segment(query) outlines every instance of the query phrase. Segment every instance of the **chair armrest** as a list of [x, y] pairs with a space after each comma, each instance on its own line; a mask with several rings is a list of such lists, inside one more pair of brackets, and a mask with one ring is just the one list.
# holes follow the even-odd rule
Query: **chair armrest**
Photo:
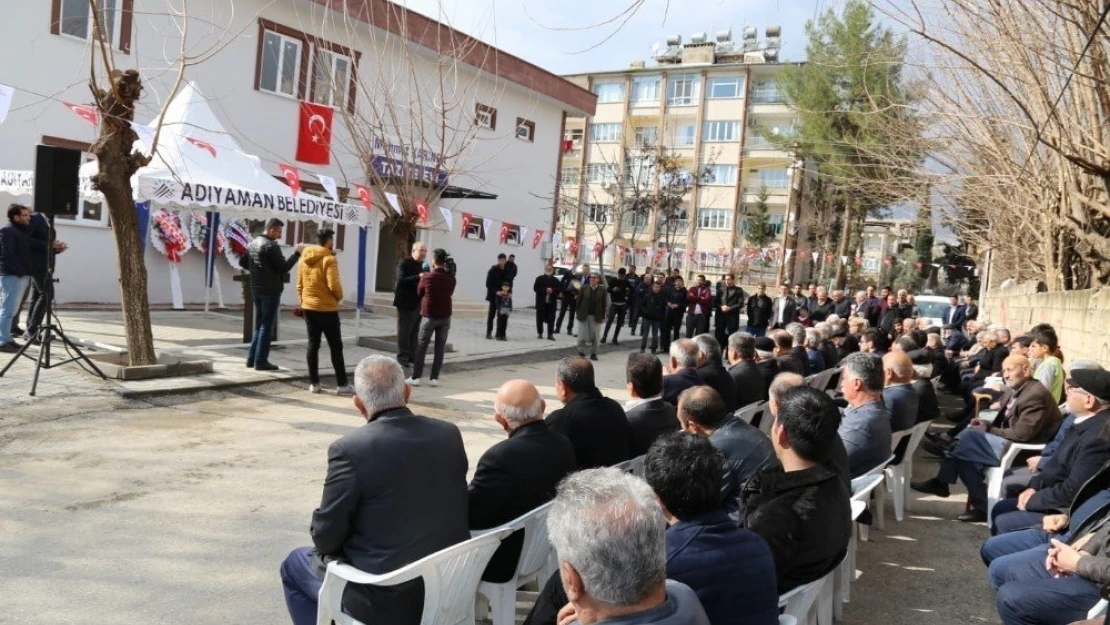
[[[385, 574], [370, 574], [344, 563], [333, 561], [328, 564], [327, 573], [351, 583], [368, 585], [385, 586], [394, 586], [416, 578], [420, 576], [419, 569], [410, 565]], [[492, 530], [488, 530], [482, 533], [487, 533]]]
[[1039, 451], [1044, 449], [1045, 444], [1010, 443], [1004, 455], [1001, 460], [1000, 468], [1004, 471], [1010, 467], [1019, 454], [1023, 451]]

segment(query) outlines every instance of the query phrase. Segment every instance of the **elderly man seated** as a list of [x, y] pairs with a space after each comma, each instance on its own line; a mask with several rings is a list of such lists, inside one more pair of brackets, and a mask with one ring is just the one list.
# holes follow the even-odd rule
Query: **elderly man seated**
[[[317, 623], [317, 600], [327, 562], [338, 559], [372, 575], [387, 573], [469, 538], [467, 523], [467, 460], [460, 429], [448, 422], [416, 415], [406, 406], [410, 391], [400, 364], [391, 357], [369, 355], [356, 366], [354, 406], [367, 422], [331, 444], [328, 451], [328, 467], [320, 506], [313, 513], [310, 530], [314, 546], [294, 549], [280, 566], [287, 607], [295, 625], [311, 625]], [[390, 587], [349, 585], [343, 597], [344, 611], [362, 622], [418, 623], [423, 609], [424, 587], [421, 578]]]
[[885, 381], [885, 386], [882, 392], [883, 402], [891, 414], [891, 423], [892, 431], [897, 432], [909, 430], [916, 424], [919, 400], [912, 386], [914, 374], [913, 364], [906, 353], [899, 351], [892, 351], [882, 357], [882, 364]]
[[691, 387], [706, 384], [705, 380], [698, 374], [699, 350], [698, 345], [691, 339], [678, 339], [669, 346], [669, 368], [671, 373], [663, 377], [663, 385], [662, 398], [673, 405], [677, 406], [678, 397], [681, 392]]
[[547, 416], [545, 420], [551, 430], [567, 436], [574, 447], [577, 465], [579, 469], [613, 465], [631, 458], [632, 433], [622, 407], [613, 399], [603, 396], [596, 386], [593, 365], [584, 358], [567, 357], [561, 360], [558, 366], [555, 384], [555, 394], [564, 405]]
[[838, 431], [847, 451], [851, 476], [858, 477], [873, 469], [890, 457], [892, 428], [890, 411], [883, 403], [884, 376], [881, 359], [873, 354], [858, 353], [850, 355], [844, 360], [840, 383], [841, 391], [848, 405], [844, 412]]
[[945, 498], [950, 494], [949, 485], [956, 483], [957, 476], [968, 489], [969, 510], [957, 518], [963, 522], [984, 522], [987, 517], [987, 494], [983, 479], [986, 467], [998, 466], [1008, 442], [1031, 443], [1045, 443], [1052, 439], [1061, 421], [1061, 415], [1049, 391], [1037, 381], [1032, 379], [1029, 359], [1015, 354], [1004, 361], [1002, 371], [1007, 388], [1000, 399], [1001, 410], [993, 423], [976, 420], [960, 435], [943, 460], [937, 476], [925, 481], [911, 483], [911, 489]]

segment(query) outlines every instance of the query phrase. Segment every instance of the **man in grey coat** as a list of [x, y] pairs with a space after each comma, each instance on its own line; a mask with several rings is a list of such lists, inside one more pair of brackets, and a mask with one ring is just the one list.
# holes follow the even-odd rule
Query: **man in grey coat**
[[881, 359], [873, 354], [855, 353], [846, 357], [842, 364], [841, 389], [848, 406], [843, 413], [843, 418], [838, 431], [847, 451], [851, 476], [855, 478], [866, 473], [891, 457], [891, 416], [882, 399], [884, 377]]

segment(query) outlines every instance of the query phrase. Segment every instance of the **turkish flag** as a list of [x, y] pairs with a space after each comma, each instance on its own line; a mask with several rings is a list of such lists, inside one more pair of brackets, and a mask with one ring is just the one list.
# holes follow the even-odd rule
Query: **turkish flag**
[[427, 225], [428, 221], [428, 208], [427, 203], [422, 200], [415, 200], [414, 205], [417, 211], [420, 220], [423, 224]]
[[185, 140], [197, 148], [206, 151], [215, 159], [217, 155], [217, 151], [213, 145], [205, 141], [186, 136]]
[[543, 230], [537, 230], [534, 235], [532, 243], [532, 249], [536, 249], [541, 242], [543, 238], [544, 232]]
[[505, 222], [502, 226], [500, 231], [500, 235], [499, 239], [501, 244], [506, 244], [508, 239], [509, 234], [512, 224]]
[[577, 256], [579, 248], [578, 243], [576, 238], [570, 238], [570, 250], [573, 255]]
[[300, 113], [300, 118], [296, 159], [301, 162], [325, 165], [330, 164], [330, 144], [334, 111], [331, 107], [307, 102], [301, 102]]
[[472, 217], [469, 213], [463, 213], [462, 226], [462, 236], [466, 237], [471, 223]]
[[600, 257], [604, 251], [605, 246], [599, 241], [596, 241], [594, 247], [594, 256]]
[[73, 103], [63, 102], [64, 105], [69, 108], [72, 112], [96, 127], [99, 122], [99, 115], [97, 110], [90, 106], [71, 104]]
[[294, 197], [296, 197], [300, 190], [301, 186], [299, 173], [297, 169], [289, 165], [280, 162], [279, 167], [283, 176], [290, 188]]
[[352, 187], [356, 189], [358, 197], [368, 211], [372, 209], [372, 203], [371, 194], [369, 188], [360, 184], [352, 183]]

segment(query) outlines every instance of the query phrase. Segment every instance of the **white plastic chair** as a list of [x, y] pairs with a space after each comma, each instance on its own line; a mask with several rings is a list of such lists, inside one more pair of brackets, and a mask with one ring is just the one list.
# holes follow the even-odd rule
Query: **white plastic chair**
[[643, 478], [645, 470], [644, 466], [646, 454], [621, 462], [614, 466], [622, 471]]
[[492, 625], [513, 625], [515, 621], [516, 598], [517, 590], [522, 586], [531, 582], [541, 584], [551, 574], [550, 563], [554, 562], [553, 549], [549, 540], [546, 524], [548, 513], [553, 504], [549, 502], [497, 528], [472, 532], [479, 535], [508, 529], [511, 534], [522, 529], [524, 533], [523, 544], [515, 573], [512, 579], [503, 583], [480, 582], [476, 591], [489, 601]]
[[[833, 620], [843, 620], [843, 604], [849, 602], [851, 582], [855, 581], [855, 568], [857, 544], [855, 524], [853, 527], [848, 548], [844, 559], [836, 571], [833, 581]], [[853, 521], [856, 521], [866, 508], [866, 501], [853, 498], [851, 502], [851, 512]], [[878, 480], [872, 477], [872, 481], [878, 484]], [[861, 495], [866, 500], [866, 492]], [[871, 488], [865, 489], [870, 493]]]
[[797, 625], [797, 619], [792, 616], [786, 614], [782, 614], [779, 616], [778, 623], [780, 625]]
[[1087, 617], [1089, 620], [1097, 618], [1106, 614], [1108, 606], [1108, 601], [1105, 599], [1101, 599], [1089, 612]]
[[[871, 506], [874, 521], [873, 526], [880, 531], [885, 529], [885, 489], [874, 487], [885, 478], [885, 469], [894, 458], [892, 454], [888, 459], [861, 476], [852, 480], [853, 499], [864, 489], [874, 493], [875, 505]], [[868, 542], [868, 526], [860, 526], [860, 539], [864, 542]], [[872, 483], [873, 476], [879, 476], [878, 483]]]
[[910, 508], [908, 495], [909, 483], [912, 477], [913, 456], [933, 421], [927, 421], [915, 425], [909, 432], [909, 441], [900, 463], [886, 467], [887, 485], [887, 490], [893, 494], [894, 508], [897, 522], [902, 522], [904, 518], [904, 511]]
[[822, 623], [819, 617], [820, 608], [819, 603], [823, 588], [828, 578], [823, 578], [798, 587], [780, 596], [778, 605], [785, 615], [792, 617], [800, 625], [826, 625], [827, 621]]
[[733, 414], [738, 418], [750, 424], [752, 422], [754, 415], [767, 403], [764, 401], [757, 402], [754, 402], [737, 410]]
[[393, 586], [422, 577], [424, 584], [424, 603], [420, 625], [471, 625], [475, 622], [474, 607], [476, 593], [481, 575], [502, 540], [511, 533], [511, 528], [492, 531], [437, 552], [392, 572], [376, 575], [363, 572], [349, 565], [336, 562], [330, 562], [318, 597], [317, 625], [366, 625], [342, 612], [342, 597], [344, 589], [348, 583], [382, 586]]
[[1044, 444], [1009, 443], [1008, 447], [1000, 462], [1000, 466], [989, 468], [986, 475], [988, 500], [987, 504], [988, 526], [992, 524], [993, 510], [994, 506], [1003, 498], [1003, 482], [1006, 472], [1020, 453], [1024, 451], [1040, 451], [1044, 449]]
[[763, 402], [755, 414], [760, 415], [759, 428], [764, 434], [770, 437], [774, 421], [774, 417], [770, 412], [768, 402]]

